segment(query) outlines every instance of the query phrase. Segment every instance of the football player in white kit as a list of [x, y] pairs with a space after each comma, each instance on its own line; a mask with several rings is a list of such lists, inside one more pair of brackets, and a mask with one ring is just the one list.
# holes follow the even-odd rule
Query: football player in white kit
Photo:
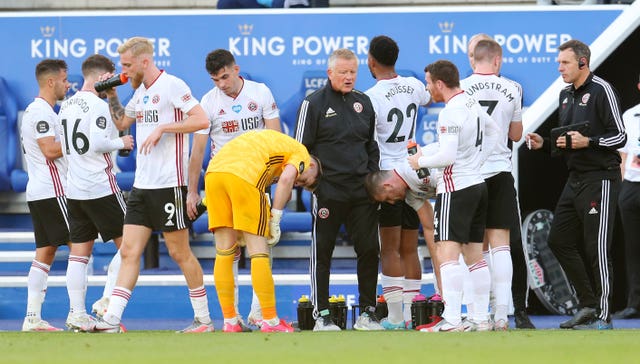
[[[61, 141], [64, 156], [68, 163], [68, 182], [67, 195], [70, 223], [70, 239], [71, 243], [66, 278], [67, 287], [70, 303], [70, 310], [65, 324], [69, 329], [77, 331], [92, 331], [96, 321], [85, 312], [85, 299], [87, 287], [87, 268], [95, 240], [99, 233], [104, 242], [113, 240], [117, 248], [121, 247], [122, 229], [126, 205], [123, 194], [115, 180], [115, 174], [112, 170], [114, 163], [111, 152], [121, 149], [131, 150], [133, 146], [133, 137], [129, 135], [118, 137], [118, 131], [112, 121], [108, 105], [94, 89], [94, 85], [101, 75], [108, 72], [114, 72], [115, 68], [112, 61], [103, 55], [92, 55], [83, 62], [82, 67], [84, 83], [79, 91], [61, 105], [59, 116], [62, 127]], [[107, 280], [101, 301], [105, 311], [120, 267], [120, 255], [117, 251], [108, 268]], [[104, 312], [95, 312], [101, 316]]]
[[[153, 43], [144, 37], [132, 37], [118, 48], [123, 72], [130, 80], [135, 92], [125, 109], [119, 102], [115, 88], [106, 91], [113, 120], [120, 131], [136, 122], [136, 142], [138, 146], [134, 184], [128, 200], [123, 230], [123, 239], [120, 251], [122, 261], [116, 285], [112, 292], [107, 312], [97, 322], [95, 330], [99, 332], [120, 332], [124, 329], [120, 323], [122, 314], [130, 298], [140, 272], [140, 258], [149, 238], [154, 230], [161, 230], [170, 255], [182, 271], [185, 277], [194, 314], [194, 322], [181, 332], [210, 332], [214, 330], [209, 312], [206, 290], [204, 286], [202, 268], [189, 246], [189, 219], [186, 212], [186, 197], [187, 189], [186, 172], [189, 148], [188, 134], [209, 126], [205, 112], [184, 81], [159, 69], [153, 61]], [[101, 76], [101, 80], [111, 77], [111, 72]]]
[[[486, 183], [488, 192], [488, 207], [483, 252], [491, 273], [492, 292], [495, 298], [493, 326], [495, 330], [503, 331], [508, 329], [508, 311], [511, 294], [511, 286], [513, 271], [510, 249], [510, 228], [513, 222], [513, 216], [518, 213], [517, 198], [512, 173], [511, 151], [510, 144], [518, 141], [522, 136], [522, 123], [521, 110], [522, 90], [520, 85], [514, 81], [499, 76], [502, 59], [502, 47], [492, 39], [482, 39], [477, 42], [474, 49], [473, 74], [461, 81], [461, 87], [467, 95], [474, 98], [496, 122], [500, 130], [500, 138], [492, 153], [482, 166], [481, 171]], [[474, 309], [485, 309], [474, 305]]]
[[22, 327], [22, 331], [62, 331], [41, 318], [41, 308], [46, 294], [48, 274], [58, 246], [69, 243], [69, 229], [66, 196], [65, 198], [67, 163], [62, 157], [62, 150], [59, 138], [61, 126], [53, 108], [56, 103], [64, 98], [70, 86], [67, 77], [67, 65], [64, 60], [46, 59], [36, 65], [35, 73], [39, 88], [38, 96], [27, 107], [23, 116], [20, 130], [25, 161], [29, 179], [26, 188], [26, 198], [33, 223], [36, 247], [35, 256], [28, 274], [27, 283], [28, 290], [26, 315]]
[[[192, 150], [189, 165], [189, 191], [187, 195], [187, 208], [190, 219], [197, 218], [196, 206], [200, 199], [198, 182], [203, 163], [206, 143], [211, 142], [211, 158], [230, 140], [251, 130], [262, 129], [269, 129], [281, 131], [278, 107], [269, 88], [264, 84], [245, 79], [239, 75], [240, 69], [233, 56], [228, 50], [218, 49], [209, 53], [206, 58], [206, 69], [214, 83], [215, 87], [208, 92], [202, 97], [201, 104], [209, 119], [210, 126], [194, 134]], [[262, 320], [262, 316], [258, 299], [254, 292], [251, 305], [251, 309], [248, 319], [250, 324], [259, 326]], [[238, 248], [233, 267], [235, 284], [236, 306], [238, 302], [238, 261], [241, 255]], [[244, 331], [251, 331], [239, 315], [238, 320]]]
[[[495, 146], [499, 134], [495, 122], [486, 114], [475, 100], [467, 96], [459, 87], [459, 74], [455, 64], [445, 60], [439, 60], [425, 67], [425, 78], [428, 90], [434, 101], [447, 103], [439, 115], [437, 124], [438, 142], [429, 145], [408, 158], [412, 168], [438, 168], [437, 198], [435, 207], [434, 234], [438, 247], [438, 256], [441, 262], [440, 269], [443, 301], [446, 305], [441, 320], [436, 320], [421, 330], [429, 332], [452, 331], [465, 331], [461, 318], [461, 304], [464, 272], [467, 268], [458, 263], [461, 252], [469, 270], [474, 289], [474, 304], [485, 307], [489, 304], [490, 273], [482, 254], [482, 243], [486, 218], [487, 190], [479, 168]], [[480, 330], [488, 328], [488, 313], [477, 310], [473, 318], [474, 328]]]
[[[423, 83], [414, 77], [402, 77], [396, 73], [395, 64], [400, 50], [395, 41], [389, 37], [380, 35], [373, 38], [369, 44], [368, 65], [372, 75], [378, 82], [366, 92], [371, 100], [376, 113], [376, 136], [380, 152], [380, 170], [389, 170], [399, 163], [406, 163], [408, 141], [414, 139], [418, 107], [429, 103], [430, 97]], [[411, 304], [414, 297], [420, 293], [422, 272], [417, 250], [419, 221], [416, 211], [401, 199], [397, 204], [381, 201], [379, 226], [381, 242], [381, 282], [383, 293], [388, 309], [388, 317], [381, 320], [381, 325], [388, 330], [405, 329], [411, 322]], [[437, 263], [433, 236], [433, 223], [423, 224], [425, 238], [435, 267]], [[429, 205], [424, 207], [427, 214], [433, 217], [433, 208]]]

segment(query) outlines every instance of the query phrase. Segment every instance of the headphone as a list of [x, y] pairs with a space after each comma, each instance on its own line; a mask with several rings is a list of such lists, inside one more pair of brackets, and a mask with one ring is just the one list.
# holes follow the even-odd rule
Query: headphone
[[578, 63], [579, 69], [583, 69], [586, 64], [584, 60], [585, 58], [583, 57], [579, 59]]

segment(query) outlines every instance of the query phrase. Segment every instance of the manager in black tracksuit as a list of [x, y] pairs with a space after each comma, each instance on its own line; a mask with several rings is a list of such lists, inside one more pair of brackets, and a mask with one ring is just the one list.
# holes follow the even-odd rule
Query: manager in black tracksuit
[[532, 149], [547, 148], [553, 142], [561, 150], [569, 170], [569, 176], [556, 207], [548, 241], [549, 245], [574, 287], [581, 307], [574, 317], [560, 325], [561, 328], [588, 329], [611, 329], [610, 301], [612, 282], [612, 268], [610, 260], [610, 251], [621, 178], [620, 164], [621, 158], [617, 150], [625, 144], [626, 136], [617, 95], [609, 83], [591, 73], [589, 68], [590, 52], [588, 46], [578, 40], [570, 40], [559, 47], [559, 71], [564, 81], [571, 84], [560, 92], [559, 117], [560, 127], [589, 121], [589, 129], [582, 134], [577, 131], [568, 131], [569, 137], [561, 136], [554, 140], [543, 140], [537, 133], [528, 134]]
[[311, 283], [311, 294], [316, 322], [314, 330], [322, 331], [339, 329], [329, 321], [328, 310], [330, 264], [340, 226], [344, 223], [357, 255], [357, 270], [360, 307], [367, 308], [353, 328], [365, 330], [383, 329], [371, 313], [375, 305], [379, 256], [379, 249], [377, 205], [369, 200], [364, 187], [364, 178], [368, 173], [379, 169], [379, 150], [374, 136], [375, 126], [375, 113], [369, 97], [354, 89], [358, 65], [358, 59], [352, 51], [345, 49], [338, 49], [330, 56], [328, 67], [329, 80], [326, 86], [306, 97], [299, 108], [295, 135], [296, 139], [307, 147], [310, 153], [318, 157], [322, 164], [323, 176], [314, 194], [312, 209], [313, 222], [310, 265]]

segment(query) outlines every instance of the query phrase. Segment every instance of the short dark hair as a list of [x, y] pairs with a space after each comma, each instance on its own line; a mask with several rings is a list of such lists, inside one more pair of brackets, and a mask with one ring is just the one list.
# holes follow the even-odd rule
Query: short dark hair
[[64, 60], [60, 59], [44, 59], [37, 64], [35, 71], [36, 80], [41, 81], [41, 78], [45, 77], [50, 74], [54, 73], [58, 73], [63, 70], [67, 70], [68, 68], [67, 64]]
[[385, 66], [395, 66], [398, 57], [399, 51], [398, 45], [392, 38], [383, 35], [379, 35], [372, 39], [369, 45], [369, 54], [379, 63]]
[[589, 47], [584, 43], [575, 39], [567, 41], [559, 46], [557, 50], [562, 51], [570, 49], [575, 53], [576, 60], [580, 60], [582, 58], [586, 58], [586, 64], [588, 65], [590, 62], [590, 57], [591, 53]]
[[208, 54], [206, 58], [206, 69], [209, 74], [213, 75], [217, 73], [222, 69], [226, 67], [235, 65], [236, 64], [234, 56], [228, 50], [222, 49], [216, 49]]
[[82, 73], [85, 78], [90, 74], [96, 72], [104, 73], [109, 72], [113, 73], [115, 70], [115, 66], [112, 60], [103, 55], [98, 54], [94, 54], [86, 59], [82, 64]]
[[385, 181], [389, 176], [392, 171], [390, 170], [379, 170], [368, 173], [365, 177], [364, 185], [370, 200], [375, 201], [375, 197], [383, 192], [383, 186]]
[[430, 73], [430, 76], [433, 81], [441, 80], [448, 88], [454, 88], [460, 86], [459, 79], [459, 72], [456, 66], [451, 62], [447, 60], [439, 60], [435, 62], [430, 64], [425, 67], [424, 72]]

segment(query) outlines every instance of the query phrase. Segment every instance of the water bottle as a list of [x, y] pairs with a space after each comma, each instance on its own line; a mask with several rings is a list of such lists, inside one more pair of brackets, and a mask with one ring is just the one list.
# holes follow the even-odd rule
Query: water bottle
[[202, 214], [207, 211], [206, 201], [206, 197], [203, 197], [197, 204], [196, 206], [197, 214], [194, 220], [198, 219]]
[[342, 330], [346, 330], [347, 314], [347, 309], [345, 297], [342, 293], [337, 298], [335, 306], [336, 314], [336, 325], [342, 329]]
[[387, 317], [388, 315], [388, 308], [384, 295], [378, 295], [377, 297], [375, 310], [375, 314], [378, 320], [382, 320], [382, 319]]
[[97, 92], [101, 92], [114, 87], [121, 85], [127, 82], [128, 78], [126, 74], [117, 74], [106, 80], [94, 83], [94, 88]]
[[428, 318], [428, 311], [427, 313], [428, 303], [426, 298], [423, 294], [418, 294], [413, 298], [411, 306], [411, 311], [412, 327], [418, 329], [418, 327], [429, 323]]
[[[118, 151], [118, 155], [122, 157], [127, 157], [130, 155], [131, 151], [130, 149], [121, 149]], [[130, 133], [130, 129], [125, 129], [127, 130], [121, 131], [120, 130], [119, 135], [120, 137], [131, 134]]]
[[298, 301], [297, 311], [298, 325], [300, 330], [313, 330], [315, 322], [313, 316], [313, 306], [309, 299], [308, 295], [302, 295]]
[[441, 316], [444, 310], [444, 304], [442, 300], [441, 296], [436, 294], [430, 297], [427, 304], [427, 311], [428, 323], [432, 322], [436, 319]]
[[[415, 141], [411, 140], [409, 140], [407, 147], [409, 155], [413, 155], [417, 153], [417, 145]], [[429, 170], [426, 168], [421, 168], [416, 171], [416, 172], [419, 178], [423, 179], [427, 178], [430, 174], [429, 175]]]

